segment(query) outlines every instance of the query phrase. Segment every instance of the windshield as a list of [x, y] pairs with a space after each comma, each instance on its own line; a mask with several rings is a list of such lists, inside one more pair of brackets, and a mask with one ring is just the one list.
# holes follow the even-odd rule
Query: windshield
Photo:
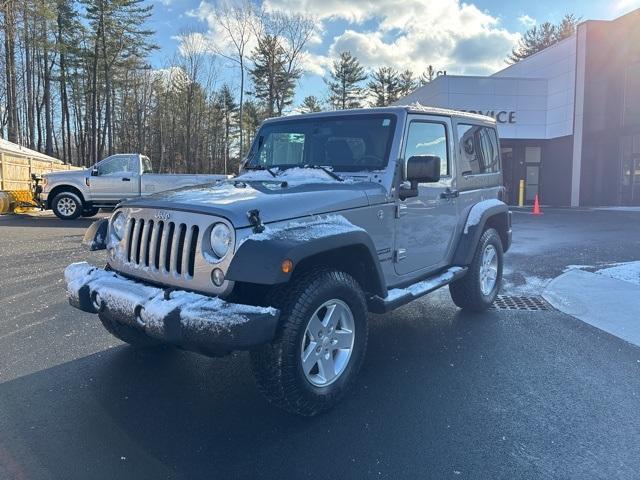
[[249, 154], [246, 168], [286, 168], [306, 166], [318, 166], [329, 167], [337, 171], [350, 171], [375, 170], [383, 168], [387, 165], [395, 124], [395, 116], [388, 114], [373, 114], [371, 115], [350, 115], [303, 119], [266, 124], [260, 129]]

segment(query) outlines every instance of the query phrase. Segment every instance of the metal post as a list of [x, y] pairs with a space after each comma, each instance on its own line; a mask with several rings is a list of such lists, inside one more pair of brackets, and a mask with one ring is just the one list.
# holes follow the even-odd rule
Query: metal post
[[519, 182], [519, 192], [518, 203], [519, 207], [523, 207], [524, 205], [525, 185], [525, 181], [526, 180], [522, 179]]

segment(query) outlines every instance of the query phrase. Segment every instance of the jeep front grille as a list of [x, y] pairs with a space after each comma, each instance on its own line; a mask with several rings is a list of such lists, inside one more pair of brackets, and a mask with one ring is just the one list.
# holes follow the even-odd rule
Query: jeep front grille
[[125, 240], [125, 257], [127, 262], [141, 268], [148, 268], [166, 274], [171, 274], [189, 279], [194, 277], [195, 261], [199, 229], [198, 225], [192, 225], [139, 218], [130, 218], [127, 228]]

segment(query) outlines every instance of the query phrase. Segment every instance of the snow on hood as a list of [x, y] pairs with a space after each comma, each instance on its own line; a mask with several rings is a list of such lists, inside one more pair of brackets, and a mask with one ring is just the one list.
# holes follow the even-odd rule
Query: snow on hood
[[265, 230], [260, 233], [255, 233], [249, 236], [242, 241], [239, 246], [248, 240], [257, 241], [263, 241], [275, 239], [292, 239], [302, 242], [324, 237], [355, 231], [364, 231], [364, 229], [351, 223], [344, 217], [340, 215], [329, 215], [325, 217], [317, 217], [309, 220], [301, 221], [292, 221], [278, 227], [265, 226]]
[[370, 182], [347, 180], [340, 182], [320, 170], [294, 168], [280, 172], [275, 179], [268, 171], [251, 171], [233, 179], [168, 191], [125, 202], [121, 205], [143, 208], [177, 209], [222, 216], [231, 221], [237, 229], [249, 226], [247, 211], [255, 209], [259, 210], [262, 221], [266, 224], [279, 221], [330, 213], [342, 210], [363, 207], [369, 205], [368, 192], [378, 194], [385, 189], [381, 185]]

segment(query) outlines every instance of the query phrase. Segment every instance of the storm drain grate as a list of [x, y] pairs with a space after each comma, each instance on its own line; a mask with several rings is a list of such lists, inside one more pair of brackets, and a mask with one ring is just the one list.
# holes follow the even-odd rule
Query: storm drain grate
[[494, 310], [514, 310], [537, 311], [543, 311], [552, 310], [552, 308], [541, 296], [521, 296], [499, 295], [496, 299], [491, 307]]

